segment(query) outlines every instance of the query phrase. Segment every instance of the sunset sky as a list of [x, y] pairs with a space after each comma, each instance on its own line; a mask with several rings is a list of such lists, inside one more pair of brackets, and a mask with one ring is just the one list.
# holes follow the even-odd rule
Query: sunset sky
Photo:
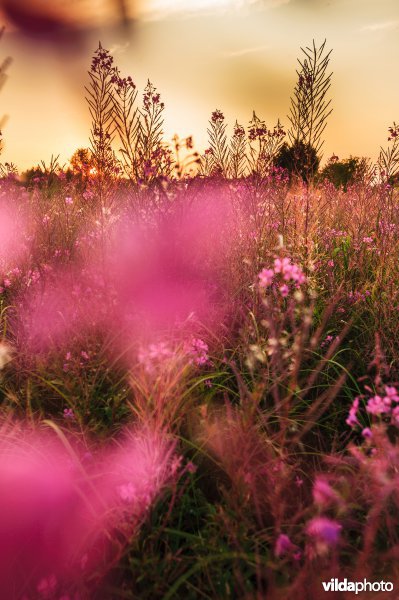
[[[117, 25], [118, 15], [114, 3], [103, 0], [59, 0], [61, 13], [78, 26], [85, 35], [84, 43], [77, 45], [74, 52], [65, 53], [56, 45], [27, 37], [10, 21], [0, 45], [0, 56], [13, 58], [1, 95], [0, 115], [7, 115], [8, 121], [2, 126], [5, 147], [1, 161], [12, 161], [22, 170], [58, 154], [62, 163], [66, 162], [77, 148], [88, 146], [90, 119], [84, 98], [91, 56], [99, 41], [113, 52], [117, 64], [125, 75], [130, 74], [141, 91], [148, 77], [156, 85], [165, 103], [165, 137], [193, 135], [197, 149], [202, 150], [207, 146], [206, 129], [210, 113], [218, 107], [224, 112], [231, 129], [235, 119], [246, 126], [254, 110], [271, 128], [279, 117], [286, 125], [290, 96], [295, 84], [296, 59], [300, 54], [300, 47], [327, 39], [327, 47], [333, 49], [330, 65], [333, 72], [331, 93], [333, 109], [325, 134], [325, 158], [334, 153], [343, 158], [353, 155], [376, 158], [380, 144], [386, 145], [387, 127], [399, 119], [399, 2], [395, 0], [220, 0], [151, 0], [127, 4], [133, 27], [123, 30]], [[46, 1], [28, 2], [34, 8], [49, 5]], [[3, 14], [2, 20], [7, 26], [7, 17]]]

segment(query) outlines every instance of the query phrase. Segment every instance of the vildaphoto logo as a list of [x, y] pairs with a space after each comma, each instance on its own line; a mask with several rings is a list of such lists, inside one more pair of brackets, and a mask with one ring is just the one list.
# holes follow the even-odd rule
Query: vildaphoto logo
[[393, 591], [393, 583], [391, 582], [380, 581], [376, 582], [370, 582], [365, 579], [362, 581], [348, 581], [347, 579], [339, 580], [337, 578], [333, 578], [327, 582], [322, 582], [323, 587], [326, 592], [332, 592], [343, 591], [354, 592], [355, 594], [366, 591], [374, 592]]

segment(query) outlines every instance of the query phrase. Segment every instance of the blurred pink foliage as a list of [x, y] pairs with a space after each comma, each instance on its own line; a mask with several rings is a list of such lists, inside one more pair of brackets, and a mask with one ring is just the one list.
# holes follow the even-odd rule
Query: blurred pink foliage
[[179, 476], [181, 460], [175, 453], [175, 445], [164, 433], [143, 428], [128, 431], [117, 445], [110, 446], [94, 455], [72, 447], [72, 439], [64, 443], [43, 431], [32, 432], [23, 426], [15, 426], [11, 429], [4, 426], [0, 432], [0, 563], [0, 597], [9, 599], [27, 597], [52, 597], [57, 592], [57, 598], [72, 589], [83, 579], [89, 580], [95, 574], [104, 573], [118, 554], [118, 549], [108, 535], [119, 530], [118, 541], [123, 545], [135, 532], [152, 504], [167, 484], [171, 484]]

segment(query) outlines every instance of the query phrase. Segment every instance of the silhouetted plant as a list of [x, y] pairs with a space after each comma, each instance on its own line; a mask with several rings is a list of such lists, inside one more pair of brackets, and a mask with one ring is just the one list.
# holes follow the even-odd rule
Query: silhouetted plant
[[209, 123], [209, 127], [207, 130], [209, 138], [209, 151], [207, 154], [211, 174], [227, 177], [228, 173], [228, 165], [229, 153], [227, 141], [225, 117], [219, 109], [216, 109], [212, 114]]
[[229, 155], [229, 175], [234, 179], [238, 179], [244, 174], [246, 167], [246, 161], [247, 157], [246, 150], [247, 143], [245, 129], [236, 121], [234, 127], [234, 132], [230, 142]]
[[324, 141], [321, 137], [327, 124], [327, 119], [332, 111], [330, 107], [331, 101], [325, 98], [330, 88], [332, 73], [327, 73], [331, 51], [325, 54], [326, 39], [320, 47], [316, 47], [314, 40], [312, 48], [300, 48], [305, 57], [303, 60], [297, 59], [301, 69], [297, 71], [298, 78], [291, 101], [290, 113], [288, 117], [291, 124], [288, 134], [291, 145], [299, 141], [314, 147], [318, 154], [323, 146]]
[[123, 78], [120, 75], [118, 70], [112, 77], [115, 93], [113, 97], [114, 101], [114, 112], [115, 126], [122, 146], [120, 149], [122, 156], [122, 162], [125, 173], [132, 180], [137, 181], [140, 176], [140, 172], [138, 160], [138, 139], [140, 114], [137, 106], [135, 105], [137, 97], [137, 88], [131, 77]]
[[[300, 163], [294, 168], [303, 179], [307, 180], [316, 172], [321, 155], [320, 151], [324, 143], [322, 136], [326, 126], [328, 117], [332, 111], [330, 107], [331, 100], [327, 100], [326, 96], [331, 84], [332, 73], [327, 72], [331, 50], [325, 55], [325, 49], [326, 39], [318, 48], [313, 40], [312, 48], [307, 47], [301, 49], [305, 57], [303, 60], [297, 59], [301, 69], [296, 71], [298, 78], [291, 101], [290, 112], [288, 118], [291, 124], [288, 134], [291, 145], [295, 149], [291, 152], [291, 157], [299, 156]], [[306, 169], [302, 161], [304, 155], [311, 161]], [[311, 148], [314, 148], [316, 159], [313, 155]], [[305, 152], [299, 151], [300, 147]], [[285, 154], [289, 150], [284, 150]]]
[[90, 143], [92, 148], [96, 182], [100, 203], [103, 204], [111, 179], [118, 172], [116, 158], [112, 148], [112, 143], [115, 131], [114, 106], [114, 93], [113, 82], [116, 72], [113, 62], [113, 58], [108, 51], [100, 44], [94, 55], [89, 73], [90, 85], [85, 88], [88, 94], [86, 98], [92, 119]]
[[[201, 161], [197, 151], [191, 152], [193, 149], [193, 138], [190, 136], [181, 140], [176, 133], [172, 139], [174, 151], [174, 170], [175, 174], [178, 179], [189, 173], [189, 168], [195, 165], [199, 165]], [[182, 158], [181, 151], [185, 149], [188, 152]]]
[[146, 183], [151, 181], [160, 176], [170, 176], [173, 169], [172, 151], [166, 145], [163, 140], [163, 119], [164, 103], [160, 101], [160, 95], [157, 91], [156, 87], [148, 80], [143, 96], [143, 104], [138, 125], [137, 138], [137, 149], [138, 161], [140, 172], [140, 178]]
[[378, 162], [378, 166], [381, 179], [390, 183], [393, 184], [399, 175], [399, 126], [394, 122], [392, 126], [388, 128], [389, 133], [388, 142], [392, 143], [384, 150], [381, 146]]
[[283, 138], [286, 136], [279, 120], [272, 131], [268, 129], [264, 121], [258, 118], [254, 110], [253, 117], [249, 124], [248, 138], [249, 142], [248, 164], [251, 172], [263, 176], [267, 175], [270, 168], [283, 143]]

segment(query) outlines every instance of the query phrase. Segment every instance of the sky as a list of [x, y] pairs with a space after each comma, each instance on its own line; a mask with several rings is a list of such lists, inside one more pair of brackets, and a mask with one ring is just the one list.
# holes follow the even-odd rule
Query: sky
[[[119, 27], [116, 6], [123, 0], [53, 0], [51, 7], [59, 5], [57, 14], [77, 28], [79, 34], [67, 53], [61, 44], [26, 35], [19, 23], [0, 11], [0, 21], [7, 26], [0, 44], [0, 62], [9, 55], [12, 59], [0, 96], [0, 116], [7, 116], [2, 125], [4, 149], [0, 161], [15, 163], [20, 170], [35, 166], [42, 160], [48, 164], [52, 155], [59, 155], [61, 164], [67, 163], [75, 150], [89, 145], [90, 118], [84, 97], [91, 57], [99, 42], [112, 52], [116, 63], [124, 75], [131, 75], [142, 92], [148, 77], [158, 89], [165, 104], [165, 138], [193, 136], [196, 148], [202, 152], [207, 145], [207, 127], [211, 112], [217, 108], [223, 111], [231, 133], [236, 119], [246, 126], [254, 110], [271, 128], [279, 118], [287, 127], [290, 98], [296, 81], [297, 58], [302, 54], [299, 48], [327, 40], [326, 49], [332, 49], [330, 65], [333, 74], [330, 94], [333, 109], [325, 133], [324, 160], [334, 153], [341, 158], [364, 156], [376, 160], [380, 145], [387, 145], [387, 129], [394, 121], [399, 122], [399, 78], [396, 71], [399, 58], [399, 1], [393, 0], [300, 0], [125, 0], [130, 27]], [[31, 11], [42, 11], [50, 4], [44, 0], [7, 0], [29, 4]], [[0, 7], [7, 8], [5, 0], [0, 0]]]

